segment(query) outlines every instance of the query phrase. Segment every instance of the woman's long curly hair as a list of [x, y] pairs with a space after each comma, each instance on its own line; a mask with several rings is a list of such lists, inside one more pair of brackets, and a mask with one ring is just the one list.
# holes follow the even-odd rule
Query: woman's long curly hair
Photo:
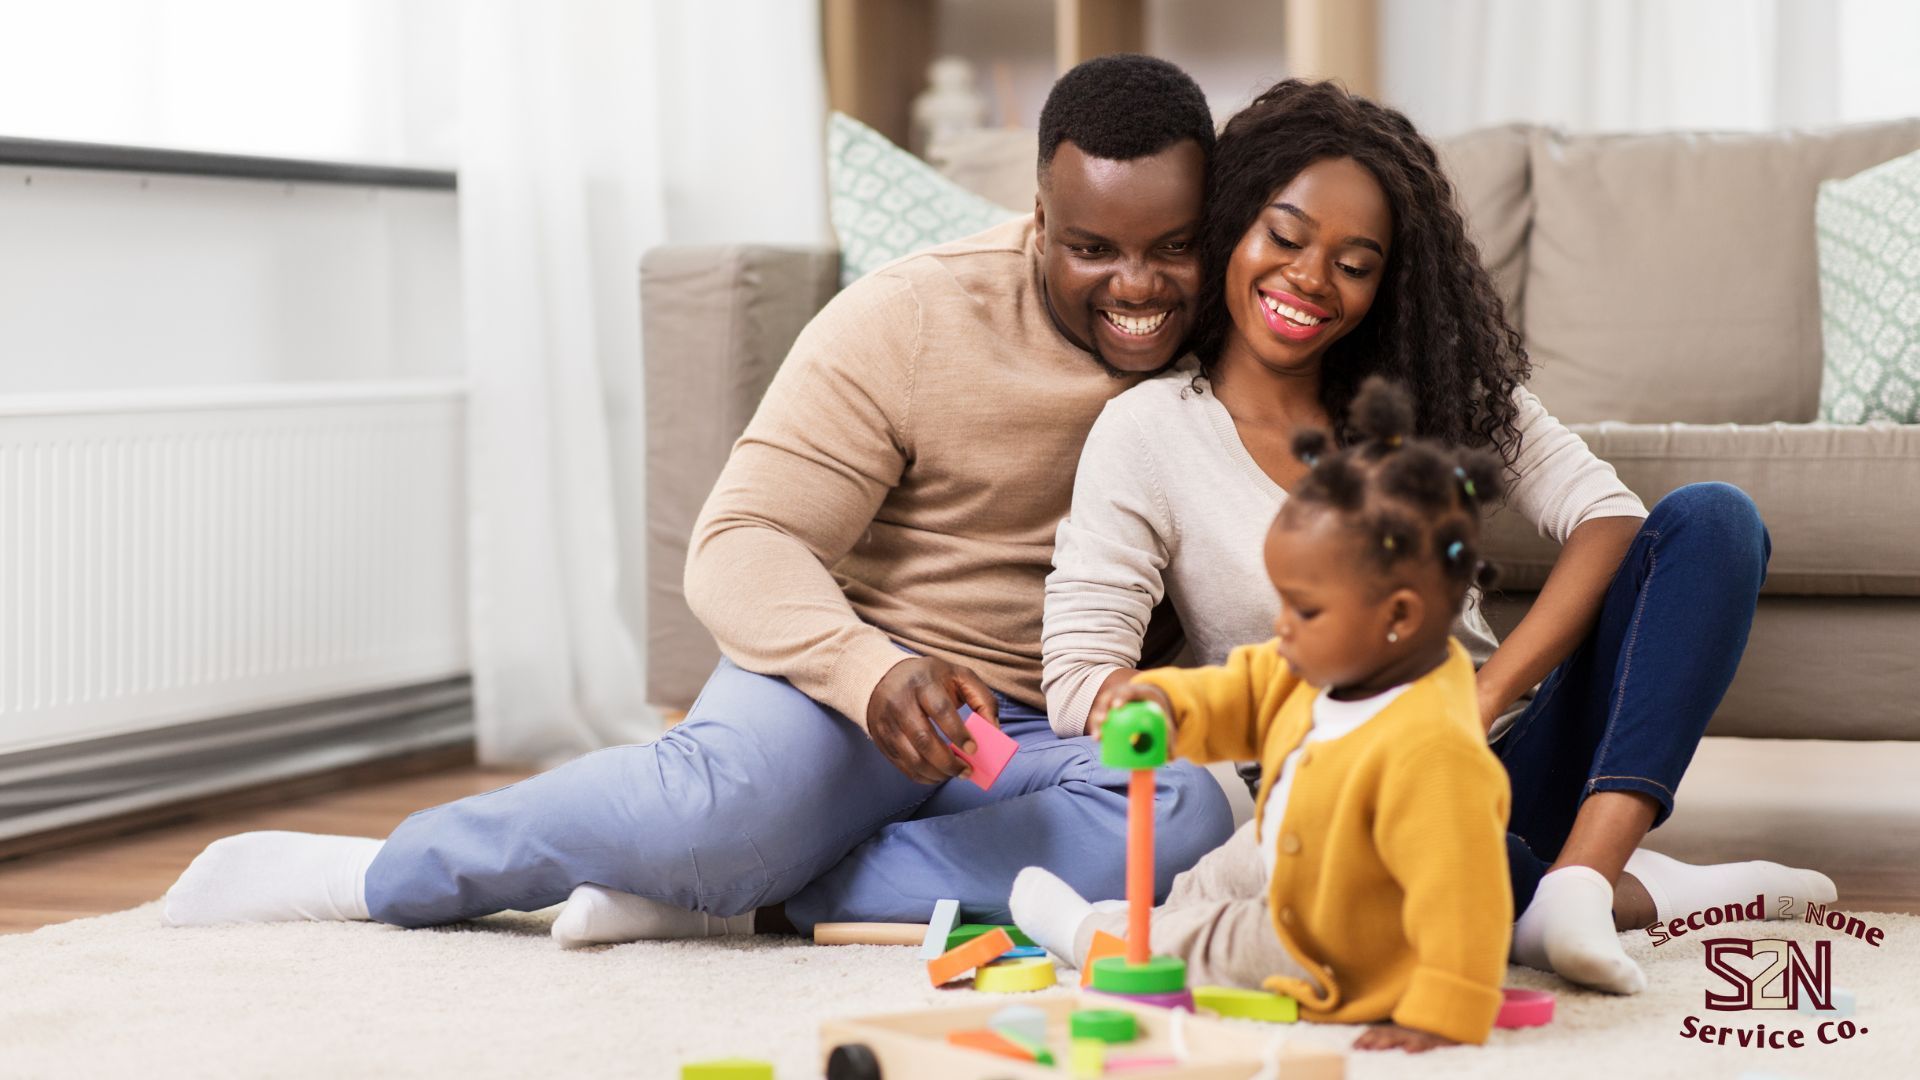
[[1415, 397], [1417, 435], [1457, 446], [1491, 447], [1510, 469], [1519, 452], [1514, 393], [1531, 371], [1520, 335], [1505, 319], [1499, 297], [1471, 239], [1435, 150], [1402, 113], [1350, 93], [1333, 82], [1290, 79], [1276, 84], [1230, 120], [1218, 139], [1209, 184], [1208, 216], [1201, 238], [1205, 299], [1194, 346], [1204, 374], [1210, 375], [1234, 326], [1225, 299], [1227, 268], [1233, 252], [1275, 194], [1313, 162], [1351, 157], [1378, 179], [1393, 215], [1391, 243], [1378, 292], [1368, 316], [1323, 355], [1320, 399], [1343, 446], [1356, 437], [1349, 418], [1362, 381], [1377, 374], [1406, 386]]

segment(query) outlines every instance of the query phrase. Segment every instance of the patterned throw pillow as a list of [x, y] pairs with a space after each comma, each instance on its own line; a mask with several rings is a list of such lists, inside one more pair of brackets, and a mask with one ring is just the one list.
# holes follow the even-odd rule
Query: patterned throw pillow
[[1842, 424], [1885, 419], [1904, 424], [1920, 423], [1920, 152], [1882, 164], [1845, 179], [1821, 183], [1815, 207], [1825, 360], [1821, 390], [1821, 419]]
[[828, 170], [831, 195], [830, 216], [841, 252], [841, 286], [900, 256], [976, 233], [1020, 215], [960, 188], [923, 161], [895, 145], [878, 132], [836, 111], [828, 121]]

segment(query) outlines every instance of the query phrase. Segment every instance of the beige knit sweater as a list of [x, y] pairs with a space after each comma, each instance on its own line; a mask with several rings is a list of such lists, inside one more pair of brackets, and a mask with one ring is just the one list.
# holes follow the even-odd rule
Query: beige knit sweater
[[807, 695], [863, 725], [871, 692], [887, 670], [905, 658], [895, 643], [972, 668], [995, 689], [1029, 705], [1041, 706], [1041, 610], [1057, 525], [1067, 512], [1081, 443], [1106, 402], [1138, 380], [1113, 378], [1054, 328], [1041, 297], [1031, 218], [1021, 218], [973, 237], [900, 260], [865, 277], [835, 297], [801, 333], [719, 478], [694, 529], [684, 582], [687, 601], [731, 660], [750, 671], [784, 677]]

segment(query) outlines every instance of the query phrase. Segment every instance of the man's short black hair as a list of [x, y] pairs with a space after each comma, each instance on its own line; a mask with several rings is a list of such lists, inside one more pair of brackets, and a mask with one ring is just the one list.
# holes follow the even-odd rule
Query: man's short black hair
[[1203, 92], [1190, 76], [1171, 62], [1140, 54], [1115, 54], [1088, 60], [1074, 67], [1055, 83], [1042, 110], [1039, 123], [1038, 168], [1043, 179], [1060, 143], [1071, 141], [1086, 155], [1110, 160], [1127, 161], [1156, 154], [1185, 139], [1195, 139], [1210, 160], [1215, 140], [1214, 123]]

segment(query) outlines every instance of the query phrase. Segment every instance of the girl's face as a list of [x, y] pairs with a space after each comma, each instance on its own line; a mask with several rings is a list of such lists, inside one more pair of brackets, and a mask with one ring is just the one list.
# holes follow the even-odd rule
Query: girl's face
[[1362, 556], [1353, 550], [1356, 538], [1332, 513], [1314, 513], [1302, 521], [1288, 522], [1278, 519], [1268, 532], [1264, 554], [1266, 568], [1281, 602], [1273, 627], [1279, 653], [1302, 679], [1317, 687], [1335, 689], [1363, 684], [1389, 662], [1387, 635], [1394, 627], [1393, 592], [1381, 585], [1376, 572], [1361, 565]]
[[1226, 275], [1226, 300], [1237, 344], [1260, 364], [1280, 373], [1297, 374], [1314, 370], [1326, 349], [1361, 323], [1375, 300], [1390, 252], [1392, 218], [1387, 196], [1371, 172], [1350, 157], [1315, 161], [1274, 194], [1231, 254]]

